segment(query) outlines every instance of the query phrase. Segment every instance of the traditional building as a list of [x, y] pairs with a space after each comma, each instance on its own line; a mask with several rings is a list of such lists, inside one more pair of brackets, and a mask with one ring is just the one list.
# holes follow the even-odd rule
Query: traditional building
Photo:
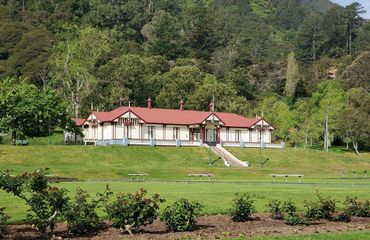
[[151, 98], [147, 102], [147, 107], [133, 107], [123, 106], [109, 112], [93, 112], [85, 119], [76, 119], [75, 121], [78, 125], [82, 126], [84, 135], [83, 140], [86, 144], [107, 145], [112, 144], [135, 145], [149, 145], [153, 146], [157, 145], [168, 146], [202, 146], [205, 142], [209, 145], [220, 144], [226, 146], [239, 146], [244, 147], [253, 146], [258, 147], [263, 143], [266, 147], [273, 146], [271, 136], [271, 134], [274, 129], [265, 119], [259, 117], [250, 119], [234, 113], [214, 112], [212, 102], [210, 105], [210, 111], [199, 111], [185, 110], [183, 100], [179, 104], [179, 109], [169, 109], [153, 108]]

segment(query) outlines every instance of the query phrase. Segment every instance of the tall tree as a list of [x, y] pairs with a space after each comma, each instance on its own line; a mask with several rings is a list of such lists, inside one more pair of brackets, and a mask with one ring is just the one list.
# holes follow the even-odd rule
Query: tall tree
[[328, 151], [331, 141], [330, 130], [336, 130], [336, 123], [338, 118], [343, 111], [345, 106], [345, 92], [341, 88], [338, 82], [333, 80], [320, 83], [316, 92], [312, 96], [314, 104], [316, 108], [315, 114], [317, 115], [317, 118], [320, 118], [324, 124], [324, 150]]
[[347, 49], [349, 54], [353, 53], [352, 52], [353, 39], [355, 35], [357, 29], [361, 26], [364, 21], [364, 20], [361, 16], [361, 14], [365, 12], [362, 6], [357, 2], [355, 2], [345, 7], [346, 18], [347, 22]]
[[370, 108], [368, 104], [370, 104], [370, 95], [365, 89], [361, 88], [352, 88], [347, 93], [347, 104], [345, 112], [339, 117], [338, 124], [338, 128], [341, 132], [342, 136], [350, 140], [357, 155], [359, 154], [359, 144], [370, 144]]
[[296, 93], [296, 90], [298, 83], [300, 80], [299, 66], [295, 58], [295, 56], [294, 52], [293, 52], [289, 54], [287, 62], [286, 78], [285, 91], [285, 95], [291, 98], [294, 98]]
[[81, 106], [92, 91], [93, 87], [97, 82], [94, 72], [98, 63], [110, 50], [110, 40], [109, 33], [100, 31], [90, 27], [88, 27], [77, 31], [77, 37], [71, 39], [67, 39], [61, 42], [55, 47], [53, 56], [51, 63], [53, 67], [52, 74], [51, 86], [59, 90], [70, 104], [69, 109], [74, 117], [78, 117], [81, 110]]

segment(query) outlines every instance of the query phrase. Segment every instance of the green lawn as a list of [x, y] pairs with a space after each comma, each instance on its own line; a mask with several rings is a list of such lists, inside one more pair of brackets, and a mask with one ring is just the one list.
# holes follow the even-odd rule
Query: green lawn
[[[209, 159], [213, 160], [217, 157], [204, 148], [197, 147], [189, 148], [156, 147], [90, 146], [81, 146], [41, 145], [21, 146], [0, 145], [0, 170], [11, 169], [16, 173], [49, 167], [49, 173], [64, 177], [76, 178], [88, 181], [63, 183], [59, 184], [73, 192], [78, 187], [85, 189], [94, 196], [98, 191], [102, 191], [108, 182], [116, 192], [136, 191], [141, 187], [147, 188], [150, 193], [159, 193], [170, 202], [182, 197], [203, 202], [204, 206], [204, 214], [226, 213], [230, 206], [231, 200], [235, 192], [250, 192], [256, 195], [256, 205], [259, 211], [264, 211], [265, 204], [272, 198], [278, 198], [282, 200], [292, 197], [302, 207], [304, 200], [314, 198], [316, 190], [342, 200], [348, 195], [358, 197], [363, 200], [369, 199], [370, 187], [370, 178], [364, 178], [364, 169], [370, 170], [370, 153], [363, 153], [359, 156], [341, 149], [333, 149], [328, 153], [319, 150], [305, 149], [263, 149], [263, 156], [270, 159], [264, 168], [258, 168], [259, 156], [259, 149], [250, 149], [230, 148], [229, 150], [240, 159], [248, 161], [252, 164], [249, 168], [226, 168], [221, 160], [216, 162], [214, 166], [208, 166]], [[22, 202], [0, 190], [0, 207], [5, 206], [12, 216], [12, 221], [20, 221], [25, 215], [26, 209]], [[302, 184], [292, 184], [298, 181], [293, 178], [289, 178], [289, 184], [285, 184], [282, 178], [277, 179], [277, 183], [273, 184], [269, 173], [300, 173], [305, 174]], [[189, 180], [187, 176], [190, 173], [213, 173], [216, 183], [197, 183], [175, 182]], [[148, 181], [143, 183], [119, 182], [127, 179], [128, 173], [149, 173]], [[347, 172], [342, 180], [342, 171]], [[358, 172], [353, 176], [352, 171]]]
[[[283, 149], [263, 149], [263, 156], [270, 159], [263, 168], [258, 167], [259, 157], [259, 149], [251, 149], [229, 148], [228, 150], [241, 159], [252, 163], [250, 168], [226, 168], [221, 160], [217, 161], [212, 167], [208, 166], [209, 159], [214, 160], [218, 158], [205, 148], [195, 147], [189, 148], [159, 147], [87, 146], [66, 146], [56, 145], [20, 146], [0, 145], [0, 169], [12, 169], [17, 173], [47, 167], [51, 169], [49, 173], [61, 176], [82, 179], [118, 179], [127, 178], [128, 173], [148, 173], [151, 180], [186, 180], [189, 173], [211, 173], [215, 175], [214, 180], [227, 180], [257, 182], [265, 182], [272, 181], [268, 174], [275, 173], [301, 173], [305, 175], [304, 182], [342, 182], [369, 183], [369, 179], [364, 179], [364, 170], [370, 170], [370, 153], [363, 153], [358, 156], [351, 152], [334, 149], [327, 153], [320, 150], [287, 148]], [[346, 179], [341, 179], [343, 170]], [[356, 171], [356, 176], [353, 175], [352, 171]], [[297, 181], [295, 178], [289, 181]], [[283, 178], [277, 181], [284, 181]]]
[[[145, 182], [141, 183], [133, 182], [104, 182], [86, 181], [84, 182], [66, 182], [58, 184], [66, 188], [73, 194], [77, 187], [87, 190], [93, 197], [98, 192], [102, 192], [108, 183], [114, 192], [134, 192], [141, 188], [148, 189], [150, 194], [158, 193], [168, 201], [164, 205], [168, 204], [179, 198], [186, 198], [202, 202], [204, 206], [203, 214], [212, 214], [227, 213], [236, 192], [248, 192], [254, 195], [256, 200], [255, 204], [258, 211], [265, 211], [265, 204], [273, 198], [284, 200], [291, 198], [302, 208], [304, 200], [313, 199], [317, 190], [326, 195], [329, 195], [339, 200], [344, 200], [345, 196], [355, 196], [362, 200], [369, 199], [370, 185], [358, 184], [307, 184], [255, 183], [186, 183], [164, 182]], [[6, 207], [13, 217], [12, 221], [19, 221], [26, 213], [26, 208], [20, 200], [0, 190], [0, 206]]]
[[370, 239], [370, 231], [365, 231], [363, 232], [355, 232], [333, 233], [324, 233], [318, 234], [302, 235], [292, 236], [274, 237], [266, 236], [251, 238], [237, 238], [232, 240], [242, 240], [246, 239], [261, 240], [366, 240]]

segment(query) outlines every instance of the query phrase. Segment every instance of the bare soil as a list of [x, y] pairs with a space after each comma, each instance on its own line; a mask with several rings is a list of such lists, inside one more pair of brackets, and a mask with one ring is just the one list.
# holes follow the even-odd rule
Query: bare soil
[[[96, 240], [119, 239], [211, 239], [218, 239], [226, 237], [258, 236], [263, 235], [276, 236], [297, 235], [332, 232], [342, 232], [370, 230], [370, 218], [363, 218], [353, 217], [350, 223], [338, 222], [320, 221], [309, 224], [311, 225], [297, 226], [290, 226], [285, 224], [284, 221], [272, 220], [268, 214], [263, 213], [256, 214], [252, 220], [242, 223], [237, 223], [232, 221], [229, 216], [221, 215], [207, 216], [199, 217], [197, 227], [193, 232], [176, 233], [168, 232], [163, 222], [159, 221], [147, 226], [141, 228], [136, 231], [134, 235], [130, 235], [122, 230], [110, 227], [108, 223], [104, 223], [97, 232], [86, 235], [77, 236], [68, 234], [65, 224], [59, 224], [55, 234], [57, 239], [74, 239], [79, 240], [92, 239]], [[28, 240], [41, 239], [41, 237], [35, 228], [28, 225], [11, 225], [5, 239]]]

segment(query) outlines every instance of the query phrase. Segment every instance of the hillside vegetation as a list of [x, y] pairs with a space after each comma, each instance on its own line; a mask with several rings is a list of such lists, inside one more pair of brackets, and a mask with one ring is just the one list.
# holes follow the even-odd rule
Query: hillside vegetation
[[185, 101], [187, 109], [208, 110], [210, 101], [214, 97], [216, 111], [233, 112], [251, 117], [262, 114], [276, 129], [273, 133], [274, 140], [287, 142], [292, 145], [311, 145], [340, 146], [348, 144], [356, 151], [370, 148], [370, 94], [370, 23], [361, 18], [363, 8], [357, 2], [343, 8], [326, 0], [239, 0], [235, 1], [213, 0], [132, 0], [122, 1], [100, 0], [67, 1], [61, 0], [36, 0], [32, 1], [0, 1], [0, 131], [10, 132], [13, 139], [46, 136], [57, 127], [72, 129], [67, 120], [68, 116], [85, 117], [91, 110], [108, 111], [123, 105], [145, 106], [148, 96], [153, 100], [154, 107], [177, 108], [181, 98]]

